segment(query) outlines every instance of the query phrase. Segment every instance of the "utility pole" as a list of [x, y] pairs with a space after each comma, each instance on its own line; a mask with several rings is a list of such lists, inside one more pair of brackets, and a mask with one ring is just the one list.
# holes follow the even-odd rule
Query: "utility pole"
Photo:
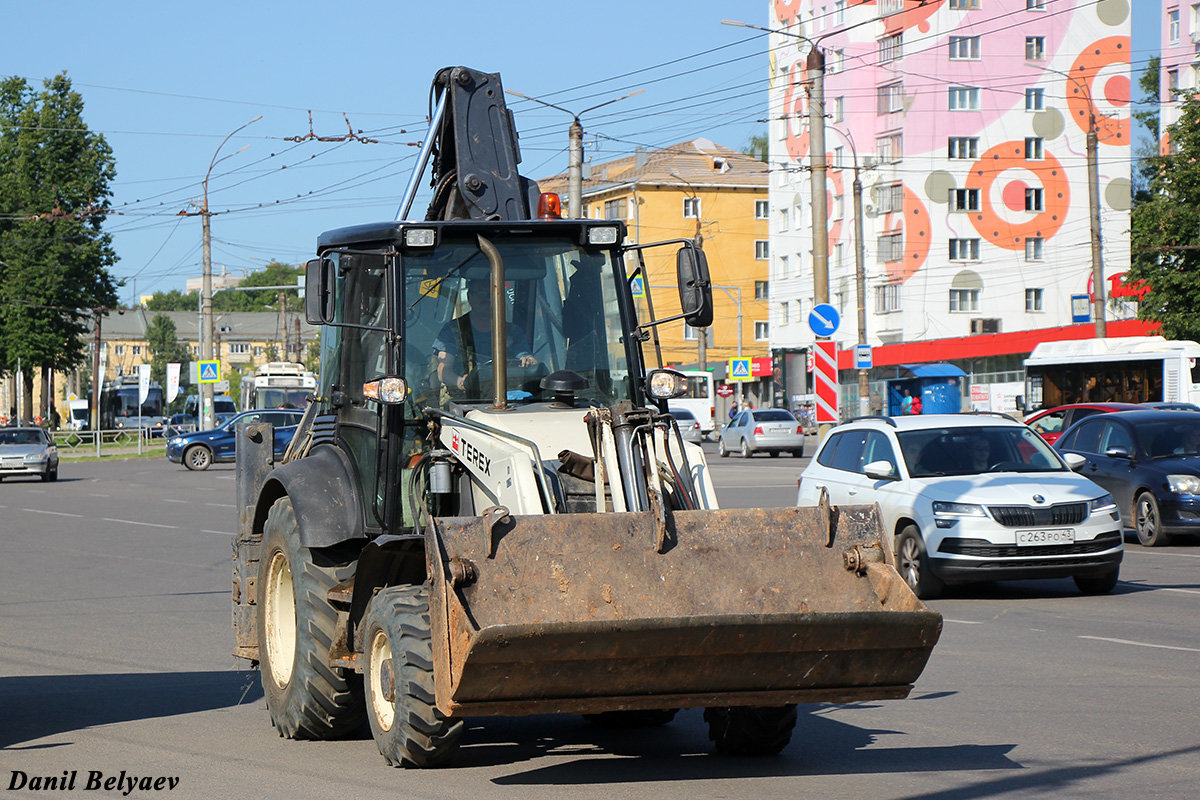
[[644, 93], [645, 89], [639, 89], [617, 98], [609, 100], [576, 113], [546, 101], [511, 90], [505, 89], [506, 93], [570, 114], [573, 118], [573, 122], [569, 129], [568, 196], [568, 217], [574, 219], [582, 218], [582, 174], [583, 152], [583, 130], [580, 120], [582, 115], [607, 105]]
[[1087, 151], [1091, 253], [1093, 293], [1093, 312], [1096, 338], [1106, 338], [1105, 298], [1100, 217], [1098, 151], [1098, 138], [1094, 111], [1089, 111], [1089, 128], [1086, 139]]
[[288, 353], [288, 337], [286, 313], [286, 299], [285, 290], [280, 289], [278, 293], [279, 313], [279, 321], [281, 341], [280, 361], [290, 361]]
[[[854, 224], [857, 302], [858, 344], [863, 346], [867, 345], [866, 324], [866, 298], [863, 229], [862, 186], [856, 151], [851, 140], [852, 151], [854, 158], [853, 200], [855, 220]], [[860, 368], [858, 376], [859, 398], [859, 416], [868, 416], [870, 411], [868, 370]]]
[[811, 183], [811, 216], [813, 247], [813, 278], [814, 304], [829, 303], [828, 262], [828, 218], [826, 192], [826, 177], [827, 169], [825, 145], [824, 81], [825, 59], [823, 52], [813, 43], [806, 59], [810, 147]]

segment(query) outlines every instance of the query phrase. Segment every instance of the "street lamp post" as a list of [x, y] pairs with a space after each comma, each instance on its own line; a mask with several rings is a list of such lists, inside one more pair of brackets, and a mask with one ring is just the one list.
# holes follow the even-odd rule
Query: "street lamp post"
[[[212, 359], [215, 334], [212, 311], [212, 279], [210, 213], [208, 201], [208, 185], [212, 170], [219, 163], [248, 149], [247, 145], [228, 155], [218, 158], [221, 149], [237, 133], [261, 119], [259, 115], [236, 129], [226, 136], [215, 151], [202, 183], [203, 193], [203, 203], [199, 212], [178, 212], [183, 216], [199, 215], [202, 219], [202, 253], [203, 271], [201, 297], [200, 359], [205, 362]], [[213, 388], [211, 383], [200, 383], [201, 407], [201, 431], [214, 428]]]
[[582, 218], [582, 174], [583, 152], [583, 130], [580, 120], [581, 116], [604, 106], [644, 93], [645, 89], [638, 89], [623, 96], [609, 100], [576, 113], [546, 101], [511, 90], [504, 90], [509, 94], [570, 114], [574, 118], [569, 130], [568, 197], [568, 217], [575, 219]]
[[[854, 212], [855, 260], [857, 307], [858, 345], [867, 345], [866, 321], [865, 253], [863, 235], [862, 184], [860, 176], [860, 167], [855, 144], [851, 134], [832, 128], [845, 137], [851, 148], [853, 161], [854, 177], [852, 187]], [[858, 369], [859, 404], [859, 416], [866, 416], [870, 415], [868, 370]]]

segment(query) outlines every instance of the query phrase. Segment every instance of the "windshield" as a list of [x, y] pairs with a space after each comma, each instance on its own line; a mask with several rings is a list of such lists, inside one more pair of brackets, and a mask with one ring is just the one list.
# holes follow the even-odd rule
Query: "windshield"
[[[607, 406], [633, 397], [611, 255], [608, 251], [590, 252], [559, 239], [524, 238], [517, 241], [495, 238], [506, 267], [503, 308], [507, 356], [507, 399], [514, 402], [554, 399], [540, 384], [541, 377], [559, 370], [573, 370], [587, 379], [589, 387], [575, 395], [582, 401]], [[448, 237], [437, 250], [403, 256], [405, 377], [418, 405], [492, 401], [494, 376], [488, 263], [475, 240], [458, 242]]]
[[[113, 414], [118, 417], [139, 417], [138, 397], [139, 393], [138, 388], [134, 387], [117, 390], [114, 400]], [[148, 392], [146, 399], [141, 406], [141, 416], [156, 417], [162, 415], [162, 390], [152, 386]]]
[[257, 407], [262, 408], [300, 409], [306, 407], [308, 395], [314, 393], [314, 388], [294, 388], [270, 387], [257, 389], [256, 396]]
[[913, 478], [948, 475], [966, 475], [990, 472], [1048, 472], [1066, 470], [1061, 461], [1041, 437], [1026, 427], [991, 425], [925, 429], [899, 432], [897, 438], [909, 473]]
[[29, 430], [24, 430], [6, 431], [0, 430], [0, 444], [27, 445], [41, 445], [46, 443], [44, 435], [41, 431]]
[[1185, 412], [1171, 412], [1178, 415], [1168, 420], [1144, 421], [1140, 422], [1134, 427], [1135, 433], [1142, 445], [1142, 451], [1151, 458], [1166, 458], [1200, 455], [1200, 414], [1193, 419], [1192, 414]]

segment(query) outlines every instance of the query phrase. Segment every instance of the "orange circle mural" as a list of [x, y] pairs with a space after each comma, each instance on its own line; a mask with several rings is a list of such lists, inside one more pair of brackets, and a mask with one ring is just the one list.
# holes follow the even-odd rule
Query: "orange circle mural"
[[[980, 212], [970, 214], [971, 222], [982, 237], [994, 245], [1013, 251], [1023, 250], [1027, 236], [1048, 239], [1056, 233], [1063, 223], [1070, 199], [1069, 185], [1061, 164], [1047, 152], [1041, 161], [1025, 160], [1023, 141], [1009, 141], [990, 148], [972, 167], [964, 188], [980, 190]], [[1033, 174], [1041, 184], [1043, 210], [1025, 221], [1012, 222], [996, 210], [992, 200], [993, 190], [1000, 181], [999, 192], [1004, 206], [1015, 213], [1025, 214], [1024, 208], [1025, 188], [1030, 188], [1019, 178], [1006, 176], [1012, 170], [1022, 170]], [[1018, 197], [1021, 205], [1014, 209]]]
[[1098, 142], [1113, 145], [1130, 146], [1130, 118], [1120, 118], [1102, 113], [1094, 100], [1101, 95], [1110, 106], [1128, 108], [1130, 104], [1130, 83], [1127, 74], [1112, 75], [1098, 88], [1096, 82], [1101, 70], [1110, 65], [1119, 65], [1128, 70], [1130, 59], [1130, 37], [1110, 37], [1097, 41], [1083, 50], [1072, 65], [1069, 72], [1072, 77], [1067, 88], [1067, 100], [1071, 116], [1082, 131], [1087, 133], [1090, 125], [1089, 117], [1094, 112]]
[[792, 126], [807, 117], [806, 103], [802, 102], [805, 97], [802, 87], [803, 75], [804, 66], [801, 62], [797, 62], [789, 69], [788, 82], [784, 89], [784, 112], [787, 129], [785, 147], [790, 157], [798, 162], [807, 154], [809, 147], [809, 134], [806, 126], [802, 134], [796, 135]]
[[886, 213], [882, 227], [885, 234], [904, 233], [903, 257], [899, 262], [886, 262], [887, 280], [902, 283], [912, 277], [926, 261], [930, 247], [932, 234], [928, 209], [921, 200], [909, 187], [904, 185], [903, 212]]

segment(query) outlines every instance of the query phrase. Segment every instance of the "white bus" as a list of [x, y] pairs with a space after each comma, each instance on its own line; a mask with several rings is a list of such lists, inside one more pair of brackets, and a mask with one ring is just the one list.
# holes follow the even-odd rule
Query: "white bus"
[[686, 396], [670, 400], [669, 407], [690, 410], [700, 423], [702, 435], [710, 434], [715, 429], [715, 383], [711, 372], [695, 370], [694, 371], [680, 370], [688, 378], [688, 392]]
[[313, 373], [306, 370], [302, 364], [291, 362], [269, 362], [256, 369], [253, 375], [244, 378], [241, 385], [241, 397], [243, 410], [258, 409], [288, 408], [305, 409], [307, 395], [316, 393], [317, 381]]
[[1200, 405], [1200, 344], [1192, 341], [1172, 341], [1159, 336], [1055, 341], [1038, 344], [1025, 361], [1025, 413], [1066, 404], [1082, 402], [1188, 402]]

